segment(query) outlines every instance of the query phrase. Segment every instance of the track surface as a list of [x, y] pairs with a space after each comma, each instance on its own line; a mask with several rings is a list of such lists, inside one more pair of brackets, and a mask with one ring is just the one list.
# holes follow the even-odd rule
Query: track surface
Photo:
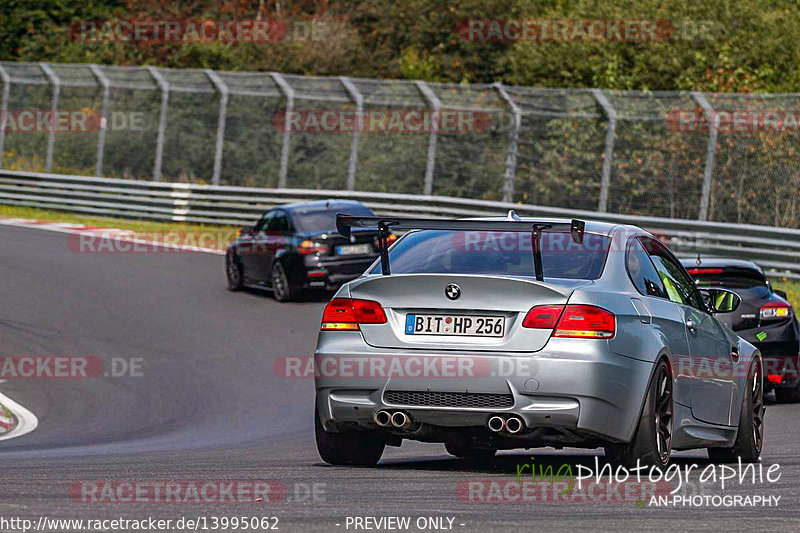
[[[0, 355], [90, 355], [105, 358], [143, 358], [143, 377], [83, 379], [11, 380], [0, 384], [0, 390], [37, 414], [40, 428], [27, 436], [0, 443], [0, 517], [49, 518], [172, 518], [204, 516], [279, 516], [281, 531], [345, 531], [346, 516], [412, 516], [453, 516], [455, 530], [596, 531], [798, 531], [800, 527], [800, 455], [798, 447], [799, 405], [769, 405], [763, 464], [780, 463], [782, 475], [778, 483], [730, 488], [726, 493], [782, 496], [778, 508], [636, 508], [633, 503], [470, 503], [456, 497], [456, 485], [467, 479], [513, 480], [517, 463], [530, 462], [531, 453], [503, 454], [492, 465], [477, 469], [448, 456], [441, 445], [404, 444], [402, 448], [388, 448], [377, 470], [337, 468], [323, 464], [316, 453], [312, 431], [313, 381], [275, 377], [271, 366], [275, 357], [312, 354], [323, 301], [279, 305], [268, 295], [225, 291], [222, 257], [197, 253], [123, 254], [75, 254], [68, 249], [65, 235], [31, 229], [0, 227]], [[278, 480], [293, 491], [297, 484], [321, 483], [325, 494], [312, 503], [291, 501], [269, 504], [81, 504], [68, 497], [69, 484], [79, 480]], [[538, 463], [592, 464], [597, 451], [547, 449], [536, 453]], [[708, 463], [704, 452], [683, 452], [678, 462]], [[721, 494], [717, 484], [709, 493]]]

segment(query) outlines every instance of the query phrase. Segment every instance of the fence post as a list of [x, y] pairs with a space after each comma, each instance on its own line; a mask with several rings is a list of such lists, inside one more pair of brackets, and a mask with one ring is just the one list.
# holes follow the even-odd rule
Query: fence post
[[102, 171], [104, 156], [104, 150], [107, 128], [108, 130], [108, 104], [110, 93], [110, 81], [97, 64], [89, 65], [92, 72], [102, 87], [103, 93], [101, 104], [101, 117], [98, 134], [95, 176], [99, 177], [102, 175]]
[[615, 136], [617, 117], [616, 110], [600, 89], [593, 89], [591, 92], [602, 108], [607, 119], [608, 123], [602, 167], [601, 184], [598, 206], [598, 212], [607, 212], [613, 153], [615, 141]]
[[8, 102], [10, 94], [10, 77], [5, 68], [0, 63], [0, 78], [3, 84], [2, 96], [0, 100], [0, 168], [3, 168], [3, 160], [5, 136], [5, 131], [7, 120]]
[[[281, 188], [286, 188], [287, 184], [287, 180], [291, 137], [288, 125], [288, 120], [284, 120], [284, 128], [281, 151], [280, 169], [278, 187]], [[288, 114], [294, 110], [294, 91], [281, 74], [273, 72], [270, 75], [280, 90], [286, 100], [286, 107], [285, 111], [288, 119]]]
[[220, 106], [218, 116], [217, 132], [212, 180], [212, 185], [219, 185], [223, 153], [224, 136], [225, 132], [226, 124], [227, 107], [229, 98], [229, 91], [227, 86], [218, 74], [211, 69], [206, 69], [205, 73], [220, 94]]
[[501, 96], [512, 109], [513, 117], [513, 123], [509, 132], [509, 142], [505, 164], [505, 176], [503, 192], [503, 202], [512, 202], [515, 189], [515, 179], [522, 115], [522, 110], [500, 82], [493, 84]]
[[692, 97], [700, 106], [705, 114], [709, 124], [709, 133], [701, 196], [698, 219], [703, 221], [707, 220], [710, 203], [711, 183], [715, 161], [715, 153], [718, 135], [718, 129], [714, 110], [703, 93], [697, 92], [692, 92]]
[[430, 133], [424, 182], [424, 189], [423, 193], [426, 195], [431, 195], [433, 191], [433, 182], [436, 154], [437, 132], [440, 119], [439, 112], [441, 108], [441, 103], [439, 99], [429, 86], [424, 81], [415, 81], [417, 87], [431, 107], [436, 118], [432, 123], [432, 129]]
[[161, 90], [161, 102], [156, 151], [153, 175], [153, 181], [160, 181], [161, 176], [164, 143], [165, 137], [167, 118], [169, 94], [169, 84], [161, 74], [155, 67], [148, 66], [147, 70], [156, 82]]
[[61, 85], [60, 80], [48, 63], [40, 62], [40, 67], [49, 80], [53, 88], [51, 104], [51, 121], [47, 147], [45, 167], [46, 172], [50, 172], [52, 168], [55, 136], [55, 131], [56, 115], [57, 111]]
[[340, 80], [347, 91], [350, 97], [354, 101], [356, 108], [356, 120], [352, 134], [350, 155], [347, 180], [347, 190], [351, 191], [355, 189], [355, 183], [357, 167], [359, 140], [360, 131], [363, 119], [363, 97], [356, 87], [348, 77], [341, 77]]

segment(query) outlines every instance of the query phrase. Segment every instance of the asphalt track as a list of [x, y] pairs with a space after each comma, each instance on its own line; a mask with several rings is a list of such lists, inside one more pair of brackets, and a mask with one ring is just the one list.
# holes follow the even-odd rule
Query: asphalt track
[[[760, 494], [781, 497], [778, 507], [638, 507], [632, 502], [471, 502], [457, 498], [458, 482], [480, 479], [513, 480], [517, 463], [530, 462], [531, 452], [505, 453], [490, 465], [476, 468], [448, 456], [441, 445], [405, 443], [401, 448], [388, 448], [378, 469], [337, 468], [323, 464], [316, 453], [312, 428], [313, 381], [276, 377], [271, 364], [276, 357], [312, 354], [323, 300], [279, 305], [268, 294], [230, 293], [224, 288], [223, 257], [201, 253], [79, 254], [68, 249], [65, 235], [27, 228], [0, 227], [0, 356], [36, 355], [43, 356], [77, 355], [142, 360], [142, 376], [83, 379], [17, 379], [0, 383], [0, 391], [36, 413], [40, 427], [28, 435], [0, 443], [0, 517], [48, 518], [171, 518], [207, 516], [278, 516], [280, 531], [346, 531], [347, 516], [409, 516], [414, 519], [430, 516], [452, 517], [455, 531], [800, 531], [800, 405], [768, 405], [763, 465], [780, 464], [781, 479], [774, 483], [708, 489], [707, 494]], [[279, 503], [223, 504], [79, 503], [69, 498], [69, 485], [80, 480], [277, 480], [289, 488], [289, 498]], [[547, 449], [534, 453], [538, 463], [592, 465], [597, 451]], [[707, 465], [705, 452], [682, 452], [677, 463]], [[305, 487], [317, 483], [317, 498], [307, 502]]]

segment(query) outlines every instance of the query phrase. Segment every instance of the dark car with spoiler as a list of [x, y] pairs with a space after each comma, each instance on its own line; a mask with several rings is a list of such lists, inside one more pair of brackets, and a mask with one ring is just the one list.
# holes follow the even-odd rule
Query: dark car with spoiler
[[703, 258], [698, 262], [696, 258], [681, 259], [688, 271], [695, 279], [698, 286], [708, 288], [715, 287], [728, 289], [740, 296], [742, 302], [736, 312], [725, 315], [719, 318], [740, 336], [758, 348], [763, 356], [766, 376], [765, 390], [775, 389], [776, 400], [780, 402], [800, 402], [800, 380], [798, 374], [798, 365], [800, 361], [800, 330], [796, 316], [784, 292], [773, 288], [758, 265], [750, 261], [728, 258]]
[[[757, 462], [763, 440], [763, 369], [759, 352], [716, 318], [737, 309], [739, 296], [722, 288], [699, 289], [675, 256], [653, 235], [633, 226], [576, 220], [520, 218], [512, 210], [506, 217], [458, 220], [338, 215], [337, 230], [345, 238], [370, 229], [377, 232], [382, 256], [364, 275], [343, 285], [324, 308], [315, 355], [316, 404], [314, 418], [317, 447], [324, 462], [340, 465], [375, 466], [387, 445], [399, 447], [404, 439], [443, 444], [450, 454], [469, 460], [489, 460], [497, 450], [544, 447], [603, 447], [612, 462], [628, 465], [642, 463], [665, 467], [673, 450], [707, 448], [711, 460]], [[721, 380], [715, 375], [692, 369], [696, 361], [714, 368], [735, 364], [740, 371]], [[407, 232], [389, 247], [391, 231]]]
[[[341, 212], [361, 216], [373, 216], [372, 211], [361, 202], [342, 200], [326, 200], [313, 202], [287, 204], [267, 211], [254, 226], [241, 229], [236, 239], [229, 247], [226, 254], [226, 272], [229, 290], [238, 290], [245, 287], [272, 289], [276, 300], [283, 302], [298, 299], [305, 289], [336, 289], [343, 283], [358, 277], [375, 261], [379, 252], [378, 231], [373, 229], [354, 231], [345, 237], [336, 232], [336, 215]], [[390, 233], [385, 236], [387, 244], [392, 243], [396, 236]]]

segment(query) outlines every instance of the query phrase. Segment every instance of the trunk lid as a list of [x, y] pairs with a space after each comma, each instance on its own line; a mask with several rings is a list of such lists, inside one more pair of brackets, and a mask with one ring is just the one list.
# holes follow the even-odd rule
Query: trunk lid
[[[469, 350], [511, 352], [533, 352], [541, 350], [549, 340], [552, 330], [522, 328], [522, 322], [531, 306], [548, 304], [565, 304], [575, 289], [593, 283], [585, 280], [549, 279], [545, 282], [537, 282], [533, 278], [491, 277], [475, 275], [431, 274], [398, 274], [387, 276], [373, 276], [354, 282], [349, 289], [353, 298], [378, 301], [387, 314], [387, 324], [364, 325], [360, 328], [366, 342], [373, 347], [436, 350]], [[453, 318], [469, 317], [474, 320], [483, 317], [502, 318], [504, 322], [503, 336], [457, 336], [441, 334], [420, 335], [406, 333], [408, 315], [435, 315]], [[460, 295], [455, 299], [447, 298], [445, 288], [452, 284], [460, 287]]]

